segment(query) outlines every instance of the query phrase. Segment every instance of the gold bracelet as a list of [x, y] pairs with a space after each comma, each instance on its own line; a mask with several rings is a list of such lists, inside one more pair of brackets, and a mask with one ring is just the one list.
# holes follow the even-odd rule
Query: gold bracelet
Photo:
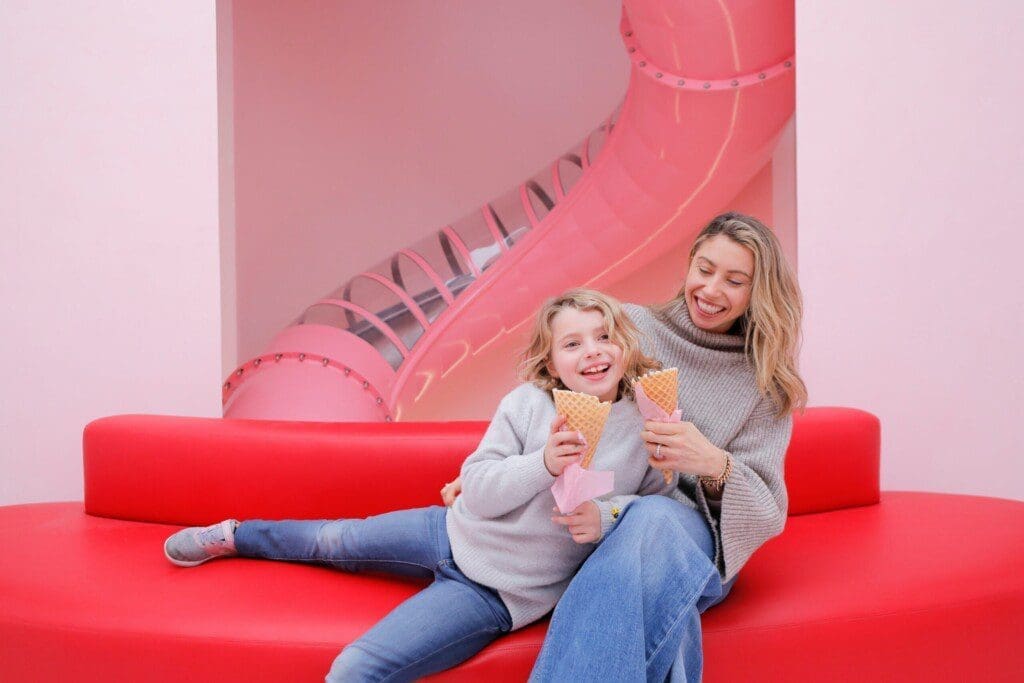
[[699, 477], [700, 482], [711, 492], [715, 493], [721, 490], [724, 486], [726, 481], [730, 475], [733, 467], [732, 456], [727, 452], [725, 452], [726, 458], [725, 466], [721, 474], [717, 477], [711, 477], [703, 475]]

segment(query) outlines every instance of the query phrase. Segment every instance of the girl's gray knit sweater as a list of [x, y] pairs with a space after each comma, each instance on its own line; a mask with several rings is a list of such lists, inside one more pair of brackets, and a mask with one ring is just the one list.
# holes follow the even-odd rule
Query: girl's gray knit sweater
[[733, 578], [759, 546], [782, 531], [787, 516], [788, 499], [783, 476], [783, 460], [790, 439], [792, 424], [791, 416], [776, 417], [776, 404], [758, 391], [753, 367], [744, 353], [744, 338], [738, 335], [709, 333], [696, 327], [691, 320], [684, 300], [676, 299], [662, 310], [627, 304], [623, 307], [645, 336], [641, 341], [642, 350], [668, 367], [679, 367], [679, 405], [684, 420], [692, 423], [715, 445], [733, 456], [734, 469], [724, 488], [721, 501], [708, 501], [695, 475], [680, 475], [678, 487], [672, 493], [673, 498], [702, 512], [713, 530], [716, 541], [716, 564], [724, 582]]
[[[550, 488], [555, 480], [544, 464], [543, 453], [556, 412], [551, 393], [524, 383], [503, 398], [477, 450], [466, 459], [461, 471], [463, 490], [447, 514], [447, 529], [456, 565], [469, 579], [496, 590], [510, 612], [514, 630], [522, 627], [550, 612], [580, 565], [596, 546], [574, 543], [566, 527], [552, 522], [555, 504]], [[660, 471], [649, 468], [646, 451], [640, 436], [643, 422], [633, 399], [621, 399], [613, 404], [590, 468], [614, 472], [614, 490], [597, 502], [601, 514], [602, 532], [610, 528], [618, 512], [638, 494], [671, 493], [675, 482], [666, 485]]]

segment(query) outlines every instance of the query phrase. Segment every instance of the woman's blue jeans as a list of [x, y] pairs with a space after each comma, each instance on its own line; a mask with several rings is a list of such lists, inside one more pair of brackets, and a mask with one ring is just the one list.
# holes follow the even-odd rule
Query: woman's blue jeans
[[430, 585], [398, 606], [360, 638], [346, 647], [333, 663], [326, 681], [409, 681], [449, 668], [466, 660], [512, 626], [508, 611], [495, 591], [469, 580], [454, 563], [445, 524], [446, 508], [434, 507], [388, 513], [365, 519], [320, 521], [245, 521], [235, 531], [235, 546], [241, 556], [321, 564], [346, 571], [378, 571], [434, 579]]
[[704, 515], [665, 496], [645, 496], [627, 507], [621, 519], [581, 568], [555, 609], [544, 644], [533, 671], [530, 681], [566, 683], [601, 680], [623, 682], [668, 680], [695, 683], [701, 679], [703, 665], [700, 613], [724, 598], [732, 584], [723, 585], [713, 563], [714, 541]]

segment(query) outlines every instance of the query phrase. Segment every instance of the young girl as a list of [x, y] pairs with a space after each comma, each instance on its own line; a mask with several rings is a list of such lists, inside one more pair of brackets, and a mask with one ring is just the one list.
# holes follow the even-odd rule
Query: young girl
[[[185, 529], [166, 539], [165, 554], [177, 566], [194, 566], [217, 557], [238, 556], [317, 563], [348, 571], [373, 570], [434, 578], [434, 582], [393, 610], [334, 660], [327, 681], [411, 680], [455, 666], [475, 654], [502, 633], [528, 625], [550, 611], [580, 565], [615, 522], [623, 508], [640, 494], [668, 493], [675, 483], [666, 484], [660, 471], [651, 469], [640, 433], [643, 423], [632, 397], [632, 380], [658, 365], [640, 352], [636, 329], [616, 301], [596, 291], [576, 289], [546, 302], [539, 312], [521, 370], [525, 382], [504, 397], [477, 450], [466, 459], [461, 472], [466, 489], [450, 509], [438, 507], [399, 511], [364, 519], [324, 521], [224, 521], [209, 527]], [[578, 459], [583, 450], [582, 435], [565, 429], [565, 418], [556, 414], [551, 389], [569, 389], [614, 402], [591, 466], [595, 470], [614, 470], [614, 490], [606, 498], [585, 502], [570, 515], [552, 516], [554, 502], [550, 488], [563, 469]]]

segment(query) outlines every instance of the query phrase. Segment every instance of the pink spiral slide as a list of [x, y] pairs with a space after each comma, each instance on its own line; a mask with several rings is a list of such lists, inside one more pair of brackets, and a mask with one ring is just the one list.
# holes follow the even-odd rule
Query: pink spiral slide
[[263, 354], [242, 364], [224, 381], [224, 417], [324, 421], [390, 421], [433, 418], [442, 405], [449, 415], [479, 414], [481, 405], [491, 409], [514, 381], [514, 354], [541, 299], [572, 286], [604, 287], [635, 273], [670, 248], [692, 239], [704, 221], [729, 202], [768, 161], [794, 106], [793, 0], [626, 0], [620, 32], [633, 68], [624, 103], [596, 131], [537, 175], [458, 222], [444, 226], [310, 305], [293, 324], [278, 334]]

